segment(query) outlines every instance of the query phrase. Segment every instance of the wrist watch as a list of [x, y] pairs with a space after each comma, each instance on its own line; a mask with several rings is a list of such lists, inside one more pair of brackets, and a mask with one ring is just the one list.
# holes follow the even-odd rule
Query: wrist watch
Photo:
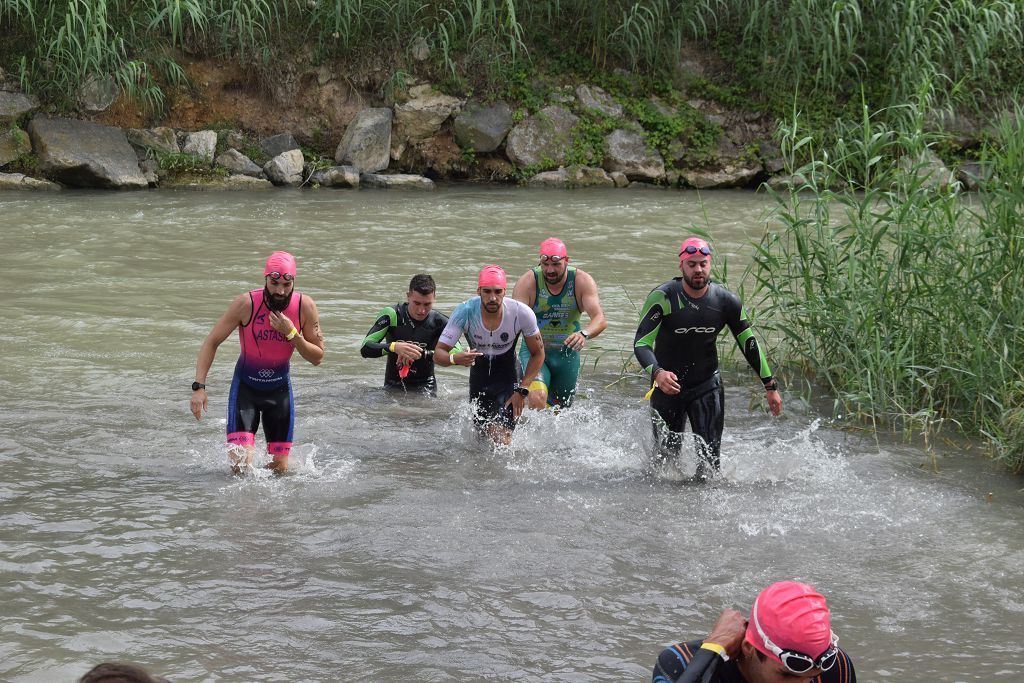
[[590, 334], [584, 329], [580, 329], [580, 334], [586, 339], [590, 339]]
[[514, 387], [514, 392], [520, 395], [524, 398], [528, 396], [530, 392], [529, 388], [521, 386]]
[[206, 388], [206, 385], [197, 381], [194, 381], [191, 386], [192, 391], [195, 391]]

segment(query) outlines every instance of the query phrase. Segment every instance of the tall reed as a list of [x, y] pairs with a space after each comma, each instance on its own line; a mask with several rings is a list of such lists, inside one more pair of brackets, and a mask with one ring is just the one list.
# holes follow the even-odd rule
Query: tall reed
[[[927, 442], [949, 422], [970, 434], [986, 436], [996, 452], [1015, 471], [1024, 467], [1024, 272], [1020, 268], [1024, 252], [1024, 112], [1019, 108], [1004, 121], [990, 159], [992, 172], [976, 204], [952, 188], [932, 188], [924, 164], [907, 169], [891, 160], [928, 143], [920, 135], [901, 133], [885, 125], [882, 113], [868, 114], [865, 107], [859, 127], [849, 129], [838, 145], [840, 159], [813, 152], [817, 160], [796, 170], [807, 182], [792, 191], [775, 194], [776, 208], [748, 273], [763, 304], [760, 326], [770, 329], [779, 347], [775, 354], [796, 374], [826, 385], [844, 414], [876, 424], [921, 431]], [[802, 156], [801, 146], [813, 144], [794, 119], [784, 129], [785, 149], [793, 162]]]

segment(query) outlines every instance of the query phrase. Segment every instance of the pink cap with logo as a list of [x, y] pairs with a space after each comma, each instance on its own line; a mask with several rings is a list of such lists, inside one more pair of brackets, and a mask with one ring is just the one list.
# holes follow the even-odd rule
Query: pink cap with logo
[[564, 258], [567, 257], [567, 250], [565, 244], [560, 240], [551, 236], [540, 244], [540, 256], [556, 256]]
[[296, 272], [296, 261], [293, 255], [284, 251], [275, 251], [268, 257], [263, 275], [266, 276], [273, 272], [290, 275], [295, 278]]
[[825, 598], [810, 585], [793, 581], [782, 581], [770, 585], [761, 591], [756, 600], [746, 630], [745, 639], [760, 652], [776, 661], [781, 661], [777, 655], [770, 651], [757, 627], [778, 647], [784, 650], [792, 650], [813, 658], [818, 657], [830, 647], [832, 634], [830, 623], [830, 615]]
[[679, 250], [680, 262], [689, 258], [699, 258], [705, 255], [710, 261], [711, 255], [711, 250], [709, 244], [703, 239], [696, 237], [688, 237], [681, 245]]
[[506, 275], [504, 270], [500, 267], [496, 265], [487, 265], [480, 271], [478, 279], [478, 287], [491, 287], [506, 288]]

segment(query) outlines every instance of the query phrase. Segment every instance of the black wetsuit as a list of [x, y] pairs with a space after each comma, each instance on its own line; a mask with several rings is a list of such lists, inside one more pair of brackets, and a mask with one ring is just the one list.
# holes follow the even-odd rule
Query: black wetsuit
[[[407, 302], [382, 309], [376, 321], [364, 339], [360, 352], [363, 358], [377, 358], [386, 355], [385, 388], [414, 389], [436, 395], [433, 353], [437, 342], [448, 321], [448, 316], [433, 310], [421, 321], [414, 320], [409, 314]], [[425, 353], [411, 364], [408, 375], [404, 379], [400, 377], [397, 363], [398, 355], [388, 351], [390, 343], [400, 341], [418, 345]]]
[[656, 387], [651, 394], [652, 421], [660, 455], [669, 458], [679, 453], [687, 417], [695, 435], [700, 437], [698, 452], [702, 469], [705, 462], [715, 470], [719, 468], [721, 439], [724, 423], [724, 390], [718, 370], [719, 365], [716, 344], [718, 334], [726, 325], [730, 329], [748, 362], [766, 385], [772, 380], [771, 372], [754, 336], [744, 308], [736, 295], [717, 283], [710, 283], [702, 297], [694, 299], [686, 294], [680, 276], [652, 290], [646, 299], [634, 340], [634, 354], [644, 370], [652, 375], [660, 369], [674, 372], [681, 389], [679, 394], [669, 396]]
[[[736, 660], [722, 661], [718, 654], [710, 650], [701, 648], [702, 640], [695, 640], [676, 644], [664, 649], [659, 656], [653, 670], [652, 683], [749, 683], [741, 674]], [[840, 649], [835, 664], [828, 670], [811, 679], [799, 679], [803, 683], [856, 683], [856, 675], [852, 662], [845, 652]], [[710, 677], [704, 677], [711, 666], [715, 667]]]

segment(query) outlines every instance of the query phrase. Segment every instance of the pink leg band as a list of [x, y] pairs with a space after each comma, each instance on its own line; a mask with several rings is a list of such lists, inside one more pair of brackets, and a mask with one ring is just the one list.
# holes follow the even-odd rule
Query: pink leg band
[[227, 441], [229, 444], [241, 446], [253, 446], [255, 443], [255, 436], [253, 433], [243, 432], [234, 432], [227, 435]]
[[288, 457], [292, 446], [292, 442], [268, 442], [268, 453], [272, 455], [275, 459]]

